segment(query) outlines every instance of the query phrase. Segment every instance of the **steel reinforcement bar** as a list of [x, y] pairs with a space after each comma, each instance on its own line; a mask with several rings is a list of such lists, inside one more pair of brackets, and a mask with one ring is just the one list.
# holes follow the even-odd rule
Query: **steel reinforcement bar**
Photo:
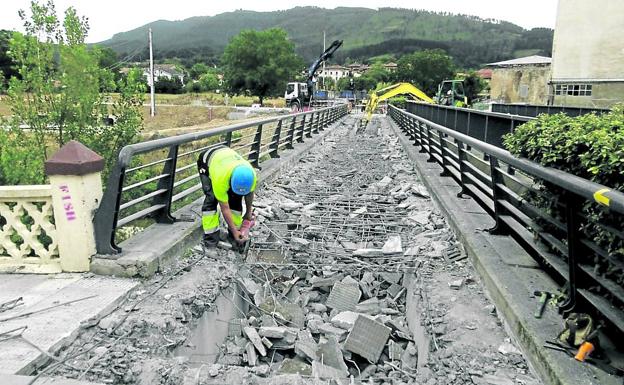
[[[131, 235], [136, 228], [141, 228], [153, 223], [173, 223], [172, 208], [178, 208], [193, 201], [201, 196], [201, 188], [196, 167], [197, 157], [201, 151], [220, 145], [228, 146], [236, 150], [258, 168], [264, 159], [277, 158], [282, 150], [293, 148], [294, 142], [300, 142], [324, 129], [348, 113], [346, 103], [332, 107], [231, 125], [223, 127], [128, 145], [122, 148], [108, 181], [102, 200], [94, 218], [97, 253], [102, 254], [118, 254], [122, 249], [117, 245], [118, 229], [125, 226], [128, 230], [124, 236]], [[134, 229], [129, 224], [138, 224]]]
[[[475, 199], [496, 222], [492, 232], [512, 236], [559, 284], [568, 288], [567, 300], [559, 308], [564, 314], [580, 310], [589, 312], [605, 322], [610, 335], [624, 336], [624, 258], [622, 251], [624, 247], [624, 194], [594, 182], [514, 156], [503, 149], [395, 107], [390, 107], [389, 115], [431, 161], [439, 163], [443, 169], [443, 175], [452, 177], [462, 189], [459, 195], [465, 194]], [[537, 202], [548, 202], [548, 208], [538, 206]]]

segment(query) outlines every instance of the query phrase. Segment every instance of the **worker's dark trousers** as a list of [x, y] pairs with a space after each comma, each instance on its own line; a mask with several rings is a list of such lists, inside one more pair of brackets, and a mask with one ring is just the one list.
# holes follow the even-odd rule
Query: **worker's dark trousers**
[[[211, 152], [219, 148], [210, 149], [200, 153], [197, 163], [200, 179], [205, 197], [202, 207], [202, 226], [204, 233], [204, 243], [208, 246], [215, 246], [219, 241], [219, 219], [218, 202], [213, 192], [212, 185], [208, 171]], [[242, 216], [243, 206], [243, 197], [236, 194], [230, 189], [228, 192], [228, 203], [231, 210], [234, 223], [239, 229], [243, 220]]]

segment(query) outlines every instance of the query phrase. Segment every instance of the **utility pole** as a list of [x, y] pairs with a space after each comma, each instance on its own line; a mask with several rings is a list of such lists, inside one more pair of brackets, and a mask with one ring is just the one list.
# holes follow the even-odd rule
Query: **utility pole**
[[155, 95], [154, 72], [153, 54], [152, 37], [152, 30], [153, 29], [149, 28], [148, 41], [149, 39], [149, 49], [150, 71], [150, 75], [149, 73], [150, 79], [150, 116], [153, 117], [155, 116]]
[[[325, 68], [325, 61], [323, 61], [322, 66], [323, 66], [322, 69], [323, 78], [322, 76], [323, 82], [323, 89], [325, 89], [325, 75], [326, 77]], [[324, 30], [323, 32], [323, 52], [325, 52], [326, 48], [326, 34]]]

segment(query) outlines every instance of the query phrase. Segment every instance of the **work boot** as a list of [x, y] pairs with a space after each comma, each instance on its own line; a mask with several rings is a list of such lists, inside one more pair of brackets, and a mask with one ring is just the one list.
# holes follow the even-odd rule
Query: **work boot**
[[215, 237], [211, 234], [205, 234], [203, 237], [202, 242], [203, 246], [208, 249], [215, 249], [218, 243], [218, 237], [216, 240]]

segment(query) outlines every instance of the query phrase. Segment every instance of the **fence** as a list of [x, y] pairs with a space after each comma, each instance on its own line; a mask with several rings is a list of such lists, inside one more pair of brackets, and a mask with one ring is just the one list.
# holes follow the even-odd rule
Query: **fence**
[[[403, 110], [391, 107], [390, 116], [430, 160], [439, 163], [442, 167], [445, 175], [451, 176], [461, 187], [461, 194], [467, 194], [474, 198], [496, 222], [494, 232], [510, 235], [547, 270], [560, 285], [568, 284], [569, 296], [560, 309], [566, 313], [578, 308], [588, 309], [609, 325], [608, 330], [616, 331], [620, 337], [624, 334], [624, 288], [623, 275], [624, 263], [621, 249], [624, 244], [624, 194], [606, 187], [561, 171], [545, 167], [524, 159], [516, 158], [507, 151]], [[617, 245], [611, 249], [590, 234], [593, 225], [608, 235], [610, 245]], [[534, 199], [527, 199], [528, 195], [553, 203], [551, 210], [545, 210], [533, 204]], [[554, 198], [540, 187], [544, 182], [556, 187], [561, 193]], [[588, 216], [599, 216], [603, 220], [599, 223], [590, 223]]]
[[408, 102], [407, 111], [413, 114], [423, 117], [429, 121], [449, 128], [453, 130], [498, 147], [503, 147], [502, 140], [503, 135], [512, 132], [518, 126], [532, 119], [528, 117], [481, 111], [470, 109], [414, 102]]
[[554, 106], [509, 104], [495, 103], [492, 106], [492, 112], [524, 116], [529, 117], [536, 117], [541, 114], [551, 114], [564, 113], [569, 116], [573, 117], [593, 113], [601, 114], [610, 112], [609, 109], [590, 108], [578, 107]]
[[41, 185], [39, 186], [0, 186], [0, 271], [14, 270], [28, 272], [37, 272], [52, 273], [61, 271], [56, 230], [53, 213], [51, 185]]
[[293, 148], [294, 142], [300, 142], [325, 128], [347, 113], [347, 104], [337, 106], [306, 112], [233, 125], [211, 130], [144, 142], [126, 146], [121, 150], [115, 166], [111, 174], [101, 203], [94, 218], [97, 251], [101, 254], [116, 254], [121, 250], [117, 244], [118, 229], [134, 224], [141, 228], [152, 222], [163, 223], [173, 223], [172, 210], [192, 202], [202, 195], [196, 167], [196, 159], [200, 152], [218, 145], [225, 145], [237, 150], [255, 167], [259, 168], [262, 160], [279, 157], [280, 150]]

